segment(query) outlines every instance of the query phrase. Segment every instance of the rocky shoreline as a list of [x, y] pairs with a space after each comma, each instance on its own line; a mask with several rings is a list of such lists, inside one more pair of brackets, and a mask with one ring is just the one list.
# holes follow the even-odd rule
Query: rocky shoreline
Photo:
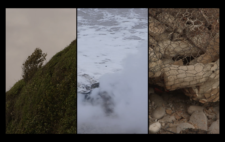
[[[220, 116], [219, 109], [219, 102], [202, 104], [202, 103], [192, 100], [181, 91], [177, 90], [168, 92], [161, 93], [155, 92], [153, 88], [149, 87], [149, 92], [149, 134], [219, 134], [219, 114]], [[113, 95], [108, 92], [103, 91], [99, 91], [97, 95], [98, 98], [90, 96], [92, 90], [100, 87], [100, 84], [98, 82], [94, 82], [94, 83], [87, 85], [82, 84], [84, 89], [80, 93], [84, 95], [87, 102], [94, 103], [99, 103], [94, 100], [98, 99], [102, 101], [99, 102], [106, 114], [107, 115], [113, 114], [114, 103], [113, 100]]]

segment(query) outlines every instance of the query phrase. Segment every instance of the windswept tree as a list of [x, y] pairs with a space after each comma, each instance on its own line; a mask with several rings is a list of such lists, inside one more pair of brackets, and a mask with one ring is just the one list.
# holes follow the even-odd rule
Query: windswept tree
[[23, 65], [22, 70], [23, 68], [23, 74], [22, 76], [25, 82], [28, 82], [33, 76], [38, 69], [41, 68], [44, 61], [45, 60], [46, 60], [47, 53], [42, 53], [42, 50], [40, 48], [36, 48], [34, 52], [33, 52], [31, 56], [28, 56], [28, 57], [24, 64]]

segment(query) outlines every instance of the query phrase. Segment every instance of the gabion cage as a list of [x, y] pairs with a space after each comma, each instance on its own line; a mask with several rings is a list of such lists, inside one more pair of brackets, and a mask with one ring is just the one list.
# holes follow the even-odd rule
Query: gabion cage
[[184, 93], [192, 99], [203, 103], [219, 101], [219, 29], [219, 9], [215, 8], [150, 8], [149, 11], [149, 84], [161, 86], [170, 91], [181, 89]]

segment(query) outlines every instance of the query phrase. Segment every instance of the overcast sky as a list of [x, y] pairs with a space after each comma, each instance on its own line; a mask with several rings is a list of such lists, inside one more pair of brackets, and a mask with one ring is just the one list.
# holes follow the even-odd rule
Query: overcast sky
[[50, 60], [56, 53], [60, 51], [72, 42], [76, 37], [76, 9], [75, 8], [71, 9], [6, 9], [6, 91], [8, 91], [16, 82], [22, 78], [22, 65], [25, 61], [29, 55], [33, 53], [36, 47], [41, 48], [43, 53], [47, 53], [46, 60], [44, 64]]

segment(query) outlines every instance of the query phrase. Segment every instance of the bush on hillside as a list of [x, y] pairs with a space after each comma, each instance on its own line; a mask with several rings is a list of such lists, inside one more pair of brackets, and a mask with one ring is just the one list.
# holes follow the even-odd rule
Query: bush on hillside
[[41, 68], [44, 61], [45, 60], [46, 60], [47, 53], [42, 53], [42, 50], [40, 48], [36, 48], [34, 52], [33, 52], [31, 56], [28, 56], [28, 57], [24, 64], [23, 65], [22, 70], [23, 68], [23, 74], [22, 76], [25, 82], [28, 82], [33, 76], [38, 69]]

